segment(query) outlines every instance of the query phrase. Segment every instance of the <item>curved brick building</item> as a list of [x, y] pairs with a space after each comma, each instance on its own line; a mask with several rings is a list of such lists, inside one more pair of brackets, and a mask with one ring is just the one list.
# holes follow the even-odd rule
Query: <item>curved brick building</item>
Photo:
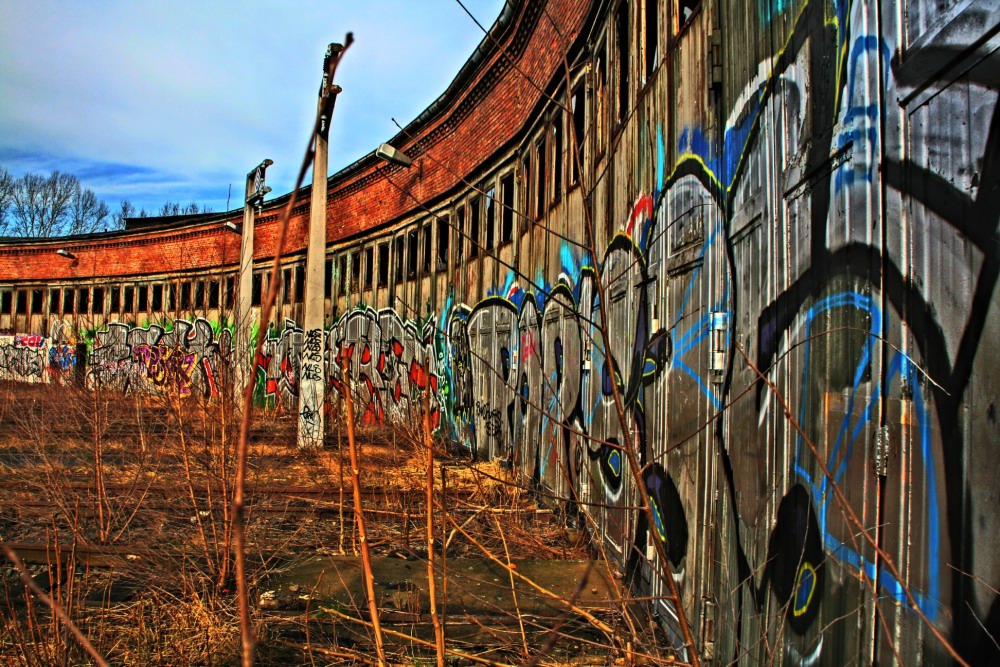
[[[110, 234], [54, 240], [0, 239], [0, 379], [58, 382], [68, 373], [120, 389], [214, 393], [220, 359], [244, 359], [242, 326], [265, 336], [264, 354], [254, 364], [259, 402], [296, 411], [311, 355], [318, 355], [331, 401], [346, 387], [329, 371], [346, 362], [361, 421], [409, 419], [430, 391], [435, 425], [478, 458], [501, 457], [553, 496], [571, 519], [581, 516], [639, 594], [654, 597], [654, 610], [682, 648], [684, 617], [699, 655], [722, 662], [818, 664], [946, 660], [948, 651], [929, 623], [971, 663], [997, 659], [1000, 606], [991, 585], [1000, 578], [1000, 534], [990, 527], [997, 504], [1000, 239], [1000, 117], [996, 112], [1000, 12], [989, 2], [790, 0], [552, 0], [510, 3], [443, 96], [389, 142], [414, 161], [408, 169], [369, 155], [327, 180], [324, 280], [306, 280], [311, 188], [299, 192], [283, 246], [278, 249], [279, 219], [290, 194], [267, 201], [254, 213], [252, 263], [242, 296], [249, 314], [239, 317], [242, 211], [165, 220]], [[278, 309], [269, 323], [258, 322], [266, 269], [280, 249]], [[322, 292], [323, 329], [314, 339], [305, 328], [305, 302]], [[644, 487], [651, 513], [636, 511]], [[179, 349], [184, 362], [164, 364]]]

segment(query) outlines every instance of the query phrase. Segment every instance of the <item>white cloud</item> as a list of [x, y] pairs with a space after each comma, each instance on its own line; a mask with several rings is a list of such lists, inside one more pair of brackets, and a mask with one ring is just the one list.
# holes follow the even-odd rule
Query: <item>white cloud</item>
[[[337, 81], [345, 90], [338, 101], [331, 138], [331, 171], [344, 167], [396, 133], [391, 116], [406, 124], [442, 92], [484, 36], [453, 0], [346, 2], [130, 2], [126, 0], [86, 3], [37, 0], [0, 4], [0, 162], [17, 172], [48, 164], [66, 171], [86, 172], [90, 164], [106, 175], [85, 184], [109, 199], [127, 195], [142, 202], [197, 199], [222, 210], [229, 184], [240, 193], [245, 173], [266, 156], [276, 160], [268, 175], [276, 194], [290, 189], [311, 128], [326, 43], [341, 40], [350, 29], [357, 40], [342, 62]], [[465, 3], [488, 26], [501, 10], [504, 0], [476, 0]], [[143, 177], [120, 182], [129, 167], [139, 169]]]

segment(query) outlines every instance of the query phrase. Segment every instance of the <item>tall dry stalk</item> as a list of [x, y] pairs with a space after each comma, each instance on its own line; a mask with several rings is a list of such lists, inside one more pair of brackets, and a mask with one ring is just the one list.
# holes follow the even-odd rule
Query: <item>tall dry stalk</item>
[[106, 417], [101, 408], [101, 391], [94, 391], [92, 395], [93, 399], [93, 405], [91, 425], [92, 429], [92, 442], [93, 446], [96, 499], [98, 514], [98, 539], [100, 544], [105, 544], [110, 536], [112, 516], [110, 504], [105, 483], [104, 456], [104, 447], [102, 427]]
[[372, 626], [375, 637], [377, 656], [380, 667], [386, 665], [382, 632], [377, 601], [375, 597], [374, 580], [362, 508], [359, 460], [355, 435], [355, 426], [352, 393], [352, 385], [349, 378], [345, 362], [341, 369], [341, 381], [345, 388], [344, 395], [346, 414], [346, 423], [351, 465], [355, 521], [359, 535], [364, 575]]
[[171, 399], [170, 404], [172, 408], [176, 407], [175, 414], [178, 424], [178, 432], [181, 448], [182, 460], [185, 476], [185, 484], [198, 530], [200, 543], [208, 570], [211, 575], [216, 576], [216, 569], [214, 561], [210, 554], [210, 547], [195, 492], [193, 475], [190, 464], [190, 456], [189, 447], [186, 436], [184, 418], [179, 395], [175, 400]]
[[[242, 666], [249, 667], [253, 666], [257, 642], [257, 636], [250, 619], [249, 593], [246, 577], [246, 528], [245, 524], [246, 480], [249, 445], [249, 432], [252, 419], [253, 394], [255, 383], [255, 364], [262, 352], [266, 327], [269, 322], [278, 291], [281, 251], [285, 241], [288, 224], [306, 173], [315, 155], [315, 139], [325, 121], [322, 104], [318, 109], [292, 193], [282, 211], [275, 246], [276, 250], [270, 269], [269, 287], [260, 311], [261, 334], [257, 336], [253, 352], [250, 358], [251, 370], [242, 391], [242, 416], [240, 426], [240, 435], [237, 447], [232, 512], [236, 580], [240, 614]], [[336, 70], [340, 59], [353, 42], [353, 34], [348, 32], [344, 44], [328, 62], [325, 83], [332, 87]]]
[[424, 408], [422, 418], [424, 441], [426, 449], [426, 517], [428, 582], [430, 610], [435, 636], [435, 641], [438, 667], [444, 667], [445, 645], [443, 627], [438, 615], [434, 565], [434, 514], [433, 443], [430, 426], [430, 386], [429, 383], [424, 391]]
[[42, 590], [32, 578], [17, 554], [6, 546], [1, 547], [6, 556], [16, 568], [24, 585], [28, 588], [49, 607], [53, 614], [59, 618], [82, 647], [100, 667], [108, 667], [108, 662], [96, 650], [87, 638], [58, 603]]

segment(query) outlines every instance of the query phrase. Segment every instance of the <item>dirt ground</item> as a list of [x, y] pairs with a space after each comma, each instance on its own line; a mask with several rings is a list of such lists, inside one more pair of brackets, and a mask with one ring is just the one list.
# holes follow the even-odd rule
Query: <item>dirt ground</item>
[[[27, 573], [62, 606], [113, 664], [232, 664], [238, 659], [239, 643], [232, 555], [233, 536], [231, 511], [239, 422], [232, 404], [216, 400], [207, 404], [191, 397], [125, 396], [89, 392], [70, 387], [1, 384], [0, 389], [0, 542], [23, 549]], [[275, 617], [257, 603], [269, 577], [322, 556], [349, 557], [359, 553], [346, 437], [335, 414], [331, 416], [326, 447], [304, 452], [295, 447], [294, 423], [286, 416], [255, 412], [250, 441], [248, 477], [247, 562], [260, 639], [260, 664], [325, 664], [365, 662], [364, 637], [348, 639], [323, 624], [288, 615]], [[438, 441], [433, 476], [436, 502], [435, 553], [451, 559], [585, 560], [590, 556], [586, 536], [566, 529], [555, 513], [537, 504], [535, 494], [497, 464], [454, 459]], [[364, 516], [372, 556], [417, 561], [426, 566], [426, 451], [419, 428], [398, 427], [358, 431]], [[27, 591], [12, 564], [4, 562], [0, 592], [0, 664], [76, 664], [84, 657], [62, 623]], [[570, 660], [541, 645], [528, 647], [523, 620], [520, 633], [491, 633], [490, 660], [539, 653], [543, 663]], [[427, 648], [412, 642], [393, 649], [401, 663], [424, 661]], [[587, 653], [614, 657], [626, 643], [608, 640], [607, 648], [595, 642]], [[624, 616], [608, 609], [609, 623], [621, 625]]]

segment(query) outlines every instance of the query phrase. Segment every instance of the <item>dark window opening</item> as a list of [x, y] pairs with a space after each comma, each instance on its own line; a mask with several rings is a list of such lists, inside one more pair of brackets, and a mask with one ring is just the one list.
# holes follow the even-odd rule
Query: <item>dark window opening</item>
[[343, 296], [346, 292], [347, 274], [347, 255], [340, 255], [339, 261], [338, 284], [338, 294]]
[[469, 257], [472, 258], [478, 257], [480, 245], [480, 197], [476, 196], [469, 202], [470, 230], [470, 246]]
[[194, 307], [197, 309], [203, 309], [205, 306], [205, 282], [200, 280], [195, 283]]
[[598, 56], [596, 64], [596, 81], [595, 86], [596, 110], [594, 122], [596, 127], [596, 135], [595, 139], [597, 156], [603, 155], [605, 150], [608, 119], [607, 82], [607, 59], [606, 48], [603, 43], [598, 50]]
[[148, 311], [148, 294], [149, 290], [147, 285], [140, 285], [137, 289], [137, 309], [140, 313]]
[[627, 118], [629, 107], [629, 7], [627, 2], [623, 2], [620, 6], [616, 15], [616, 63], [618, 94], [617, 120], [620, 125]]
[[455, 257], [455, 265], [462, 263], [464, 257], [465, 237], [465, 221], [466, 215], [464, 206], [460, 206], [457, 211], [456, 234]]
[[17, 292], [16, 309], [16, 314], [25, 314], [27, 310], [27, 292], [24, 290], [20, 290]]
[[235, 303], [235, 276], [230, 276], [225, 279], [225, 308], [228, 310], [233, 310]]
[[104, 314], [104, 288], [100, 287], [95, 287], [93, 290], [93, 312], [97, 314]]
[[208, 283], [209, 289], [208, 299], [209, 303], [208, 304], [209, 308], [218, 308], [220, 304], [220, 284], [218, 280], [213, 280]]
[[292, 272], [291, 268], [285, 268], [282, 272], [282, 285], [283, 289], [282, 298], [282, 303], [287, 304], [292, 303], [293, 293]]
[[444, 270], [447, 265], [449, 247], [450, 231], [448, 219], [445, 215], [436, 219], [437, 231], [437, 265], [438, 270]]
[[31, 309], [31, 314], [39, 314], [43, 312], [44, 298], [44, 292], [40, 289], [32, 290]]
[[[155, 284], [152, 288], [152, 310], [155, 312], [163, 310], [163, 285], [159, 284]], [[95, 303], [96, 301], [96, 291], [95, 293]]]
[[364, 285], [365, 289], [371, 289], [373, 285], [374, 269], [374, 247], [367, 247], [365, 253], [364, 280]]
[[[252, 275], [251, 286], [251, 306], [261, 306], [263, 275], [260, 273], [255, 273]], [[183, 298], [183, 284], [182, 286], [182, 300]], [[184, 308], [183, 303], [181, 308]]]
[[378, 246], [378, 287], [385, 287], [389, 284], [390, 266], [390, 252], [389, 243], [383, 243]]
[[[131, 286], [127, 286], [123, 288], [123, 296], [122, 311], [128, 313], [134, 312], [134, 288]], [[191, 285], [187, 284], [189, 290]]]
[[563, 125], [562, 118], [563, 114], [560, 111], [557, 115], [552, 127], [553, 149], [552, 174], [552, 202], [558, 201], [561, 195], [562, 187], [563, 143]]
[[80, 314], [85, 314], [89, 312], [89, 290], [85, 288], [81, 288], [78, 292], [78, 305], [77, 312]]
[[303, 302], [305, 293], [305, 266], [300, 264], [295, 267], [295, 302]]
[[573, 141], [574, 151], [570, 161], [570, 181], [573, 185], [580, 183], [580, 167], [585, 161], [585, 132], [586, 124], [585, 89], [583, 85], [579, 85], [574, 92], [571, 101], [573, 124]]
[[500, 244], [502, 245], [511, 242], [513, 235], [514, 211], [514, 175], [512, 171], [501, 179], [501, 194], [502, 200]]
[[700, 8], [701, 4], [701, 0], [678, 0], [678, 9], [677, 13], [678, 19], [678, 27], [682, 27]]
[[[191, 306], [191, 282], [184, 282], [180, 284], [180, 294], [179, 305], [182, 310], [188, 310]], [[260, 294], [259, 273], [256, 277], [258, 281], [256, 288], [257, 290], [257, 300], [255, 305], [259, 305], [260, 301]], [[126, 296], [126, 302], [130, 299]], [[128, 292], [129, 288], [126, 288], [126, 293]], [[126, 311], [128, 308], [126, 305]]]
[[5, 292], [0, 293], [0, 313], [5, 314], [10, 314], [12, 309], [12, 292], [8, 291], [3, 291]]
[[356, 293], [360, 290], [361, 269], [361, 250], [353, 252], [350, 256], [351, 270], [351, 279], [350, 290], [352, 293]]
[[431, 226], [428, 224], [423, 227], [423, 240], [424, 238], [423, 249], [422, 275], [430, 275], [432, 268], [432, 260], [433, 256], [432, 251], [432, 237]]
[[50, 301], [49, 310], [50, 314], [56, 314], [60, 312], [61, 298], [61, 289], [52, 289], [49, 294], [50, 296]]
[[485, 238], [484, 247], [488, 250], [493, 250], [495, 239], [496, 213], [495, 188], [490, 188], [487, 192], [485, 203], [486, 208], [485, 213]]
[[110, 311], [113, 313], [118, 313], [121, 309], [121, 292], [120, 287], [116, 286], [110, 288]]
[[659, 0], [645, 0], [645, 18], [644, 22], [645, 38], [645, 81], [649, 81], [658, 64], [658, 40], [659, 32], [658, 13]]
[[175, 300], [176, 290], [177, 292], [176, 283], [168, 283], [164, 285], [165, 306], [165, 310], [172, 311], [176, 308]]
[[522, 233], [526, 233], [529, 227], [527, 219], [532, 217], [531, 206], [533, 201], [532, 194], [533, 190], [532, 187], [533, 183], [532, 176], [532, 162], [529, 148], [529, 153], [525, 155], [523, 163], [522, 181], [524, 185], [524, 192], [523, 209], [525, 217], [522, 221]]
[[402, 281], [403, 277], [404, 244], [404, 240], [402, 236], [397, 236], [394, 240], [394, 250], [393, 254], [394, 270], [394, 280], [397, 284]]
[[418, 237], [416, 231], [409, 231], [407, 238], [407, 269], [406, 273], [408, 278], [415, 278], [417, 270], [418, 248]]
[[544, 214], [545, 206], [545, 170], [544, 166], [547, 164], [546, 153], [546, 146], [544, 137], [536, 143], [536, 165], [534, 217], [538, 219]]
[[63, 313], [68, 314], [72, 314], [75, 312], [76, 300], [76, 294], [74, 289], [65, 289], [63, 297]]
[[324, 267], [324, 294], [325, 298], [332, 298], [332, 293], [333, 279], [332, 275], [333, 263], [332, 259], [326, 259]]

